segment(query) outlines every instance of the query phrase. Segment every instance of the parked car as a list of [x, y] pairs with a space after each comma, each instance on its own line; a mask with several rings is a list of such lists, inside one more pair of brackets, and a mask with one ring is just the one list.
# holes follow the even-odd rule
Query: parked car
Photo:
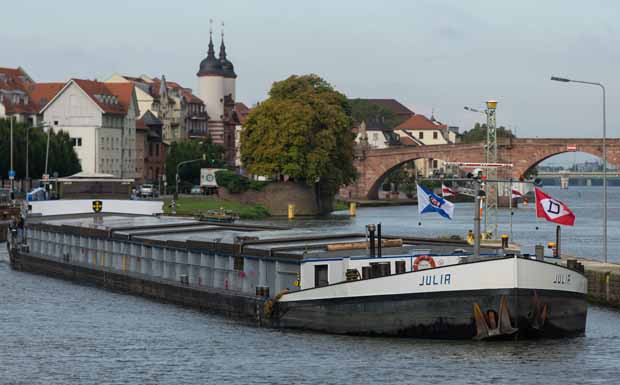
[[202, 190], [200, 186], [199, 185], [195, 185], [191, 188], [190, 193], [190, 194], [194, 195], [198, 195], [202, 194]]
[[143, 197], [154, 197], [155, 191], [154, 186], [151, 184], [141, 184], [138, 190], [138, 196]]

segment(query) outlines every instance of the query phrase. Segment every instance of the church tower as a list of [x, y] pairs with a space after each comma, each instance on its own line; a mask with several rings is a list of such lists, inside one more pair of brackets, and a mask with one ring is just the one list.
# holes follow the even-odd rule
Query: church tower
[[224, 117], [224, 98], [225, 94], [224, 87], [224, 73], [221, 61], [215, 56], [214, 47], [212, 39], [212, 30], [210, 27], [207, 57], [202, 60], [197, 74], [198, 78], [198, 95], [206, 105], [207, 113], [209, 117], [208, 128], [209, 133], [214, 143], [220, 144], [224, 145], [224, 127], [223, 123]]

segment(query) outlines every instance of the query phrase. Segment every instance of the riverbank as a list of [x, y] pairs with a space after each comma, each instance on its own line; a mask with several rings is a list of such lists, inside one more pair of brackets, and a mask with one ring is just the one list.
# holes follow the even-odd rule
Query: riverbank
[[579, 263], [583, 264], [588, 283], [588, 302], [595, 303], [603, 306], [620, 308], [620, 264], [599, 262], [599, 261], [563, 256], [565, 260], [571, 259], [576, 259]]
[[[179, 196], [176, 206], [176, 215], [181, 215], [194, 216], [206, 211], [223, 208], [223, 209], [235, 212], [242, 219], [264, 219], [270, 216], [270, 212], [263, 206], [258, 204], [245, 204], [237, 202], [225, 200], [214, 196]], [[164, 214], [172, 214], [170, 205], [173, 198], [167, 197], [163, 199], [164, 203]]]

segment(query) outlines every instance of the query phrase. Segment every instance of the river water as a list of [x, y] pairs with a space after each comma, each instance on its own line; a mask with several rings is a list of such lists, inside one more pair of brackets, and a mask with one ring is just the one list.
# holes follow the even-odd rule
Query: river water
[[[338, 212], [326, 219], [271, 220], [270, 223], [298, 227], [314, 227], [328, 231], [350, 231], [363, 232], [365, 224], [382, 222], [383, 234], [433, 237], [447, 235], [458, 235], [465, 237], [469, 229], [473, 229], [473, 203], [457, 203], [453, 220], [448, 220], [436, 214], [418, 215], [417, 206], [401, 206], [366, 208], [358, 209], [356, 217], [350, 218], [347, 211]], [[545, 192], [566, 203], [576, 216], [576, 221], [573, 227], [562, 226], [562, 253], [593, 259], [602, 259], [603, 213], [602, 187], [577, 187], [564, 190], [557, 187], [546, 187]], [[535, 205], [533, 201], [526, 206], [521, 205], [513, 210], [512, 240], [522, 246], [523, 252], [534, 254], [534, 245], [555, 241], [555, 224], [535, 218]], [[620, 263], [620, 187], [609, 187], [608, 192], [608, 260]], [[510, 211], [507, 207], [498, 210], [499, 233], [510, 234]], [[545, 251], [550, 256], [551, 250]]]
[[[586, 336], [571, 339], [509, 342], [453, 342], [407, 339], [336, 336], [306, 332], [269, 330], [258, 328], [194, 310], [26, 273], [12, 271], [6, 262], [0, 262], [0, 384], [248, 384], [563, 384], [580, 384], [617, 383], [620, 376], [620, 312], [592, 306], [589, 311]], [[454, 222], [425, 217], [421, 227], [415, 208], [379, 208], [359, 209], [356, 219], [300, 220], [296, 224], [316, 225], [330, 231], [335, 229], [360, 231], [362, 224], [381, 221], [386, 225], [386, 232], [425, 235], [465, 232], [470, 205], [459, 204]], [[599, 229], [600, 208], [597, 202], [598, 188], [550, 192], [570, 205], [576, 211], [577, 223], [574, 229], [565, 230], [567, 252], [590, 256], [597, 246], [580, 244], [600, 242]], [[547, 238], [554, 228], [539, 222], [539, 230], [531, 230], [533, 210], [520, 208], [515, 217], [514, 233], [517, 239], [528, 245]], [[610, 251], [617, 253], [618, 224], [610, 226]], [[610, 193], [616, 214], [618, 209], [618, 190]], [[0, 254], [5, 252], [5, 246], [0, 244]], [[518, 219], [530, 222], [516, 224]]]

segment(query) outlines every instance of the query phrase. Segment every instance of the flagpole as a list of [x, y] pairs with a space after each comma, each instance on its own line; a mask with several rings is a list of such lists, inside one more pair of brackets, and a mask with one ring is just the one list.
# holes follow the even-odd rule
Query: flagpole
[[512, 203], [513, 199], [512, 192], [513, 188], [512, 183], [512, 178], [510, 178], [509, 192], [508, 197], [509, 195], [509, 212], [510, 210], [509, 217], [510, 215], [509, 226], [510, 238], [512, 241], [513, 237], [513, 208]]

